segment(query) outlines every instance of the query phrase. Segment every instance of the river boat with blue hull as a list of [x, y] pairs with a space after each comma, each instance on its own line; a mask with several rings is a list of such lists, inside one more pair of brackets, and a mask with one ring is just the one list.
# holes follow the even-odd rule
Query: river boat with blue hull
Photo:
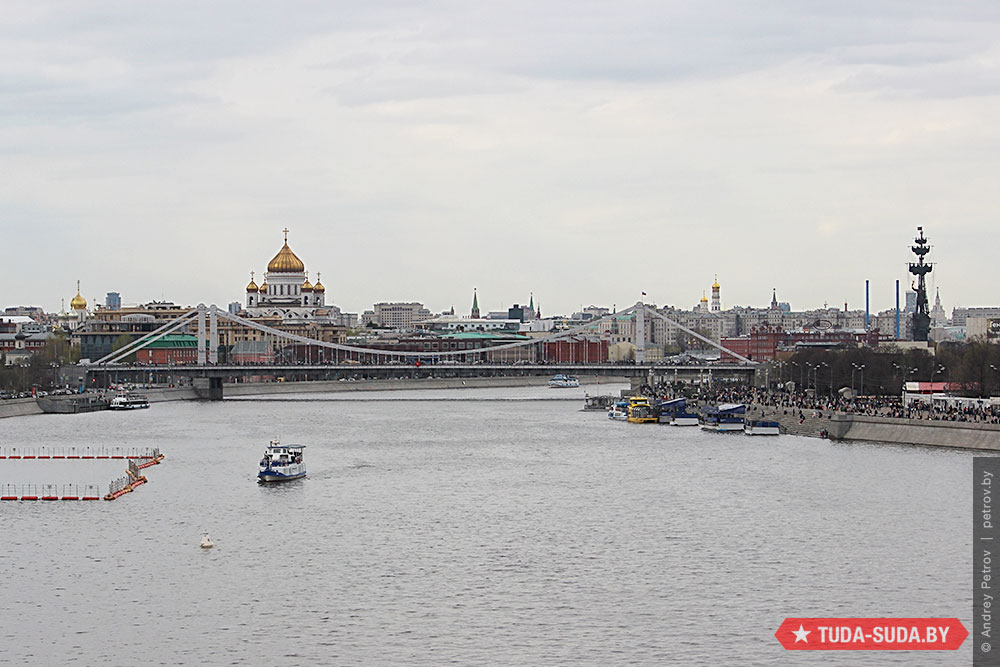
[[750, 420], [745, 423], [744, 432], [748, 435], [780, 435], [780, 424], [776, 421], [754, 420]]
[[281, 445], [277, 439], [269, 444], [259, 465], [258, 481], [262, 483], [280, 482], [289, 481], [306, 477], [306, 469], [303, 457], [304, 445]]
[[549, 380], [549, 388], [573, 388], [581, 386], [577, 377], [570, 375], [557, 374], [553, 378]]
[[143, 395], [132, 393], [120, 393], [111, 400], [108, 409], [115, 410], [123, 410], [144, 409], [149, 407], [148, 398]]
[[674, 426], [699, 426], [699, 416], [695, 413], [684, 411], [675, 414], [670, 423]]
[[686, 398], [677, 398], [662, 401], [660, 404], [659, 417], [659, 422], [665, 424], [671, 424], [674, 417], [674, 414], [685, 409], [686, 403]]
[[658, 423], [658, 417], [656, 409], [650, 402], [648, 398], [640, 396], [632, 396], [628, 402], [628, 416], [627, 421], [630, 423]]
[[746, 404], [730, 404], [715, 406], [704, 406], [701, 411], [700, 424], [702, 429], [719, 432], [744, 431]]
[[628, 401], [616, 401], [614, 404], [608, 414], [608, 418], [617, 421], [628, 421]]
[[699, 424], [698, 415], [687, 411], [686, 398], [677, 398], [661, 402], [659, 409], [659, 423], [668, 424], [679, 426], [696, 426]]

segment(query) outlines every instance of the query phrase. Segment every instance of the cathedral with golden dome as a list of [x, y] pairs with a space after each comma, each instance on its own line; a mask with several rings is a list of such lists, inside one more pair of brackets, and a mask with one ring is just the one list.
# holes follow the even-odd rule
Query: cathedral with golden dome
[[310, 282], [304, 262], [293, 252], [288, 243], [288, 228], [284, 232], [284, 244], [268, 264], [260, 286], [255, 281], [255, 272], [251, 272], [251, 279], [246, 288], [245, 312], [251, 317], [279, 317], [283, 320], [306, 320], [325, 319], [341, 325], [349, 325], [349, 315], [345, 317], [337, 306], [326, 304], [326, 288], [321, 282], [319, 272], [315, 285]]

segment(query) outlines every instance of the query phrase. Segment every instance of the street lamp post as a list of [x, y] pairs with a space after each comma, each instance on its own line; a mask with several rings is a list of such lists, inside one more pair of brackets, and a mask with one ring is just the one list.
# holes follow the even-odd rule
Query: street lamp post
[[852, 363], [853, 370], [852, 371], [852, 395], [854, 391], [854, 382], [855, 372], [860, 373], [860, 394], [863, 395], [864, 382], [863, 371], [864, 373], [865, 364], [859, 364]]
[[820, 367], [826, 367], [831, 368], [831, 375], [830, 382], [831, 388], [828, 392], [828, 396], [832, 390], [832, 368], [828, 363], [824, 361], [817, 365], [816, 370], [816, 389], [818, 394], [818, 371]]

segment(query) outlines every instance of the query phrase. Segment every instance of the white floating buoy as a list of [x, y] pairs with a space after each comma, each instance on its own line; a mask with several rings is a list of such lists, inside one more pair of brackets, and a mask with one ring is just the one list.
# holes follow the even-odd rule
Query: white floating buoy
[[200, 547], [204, 549], [209, 549], [215, 547], [213, 542], [207, 533], [204, 533], [200, 543]]

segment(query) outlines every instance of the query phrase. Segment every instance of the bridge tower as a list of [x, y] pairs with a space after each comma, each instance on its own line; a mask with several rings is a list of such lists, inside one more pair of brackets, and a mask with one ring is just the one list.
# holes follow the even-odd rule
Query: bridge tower
[[206, 322], [206, 307], [203, 303], [198, 305], [197, 310], [197, 364], [202, 366], [206, 364], [206, 344], [205, 346], [206, 334], [205, 330]]
[[209, 316], [208, 358], [208, 363], [213, 365], [218, 363], [218, 307], [214, 304], [210, 307]]
[[641, 364], [645, 363], [645, 340], [646, 336], [645, 323], [645, 306], [641, 300], [636, 303], [634, 316], [635, 328], [635, 364]]

